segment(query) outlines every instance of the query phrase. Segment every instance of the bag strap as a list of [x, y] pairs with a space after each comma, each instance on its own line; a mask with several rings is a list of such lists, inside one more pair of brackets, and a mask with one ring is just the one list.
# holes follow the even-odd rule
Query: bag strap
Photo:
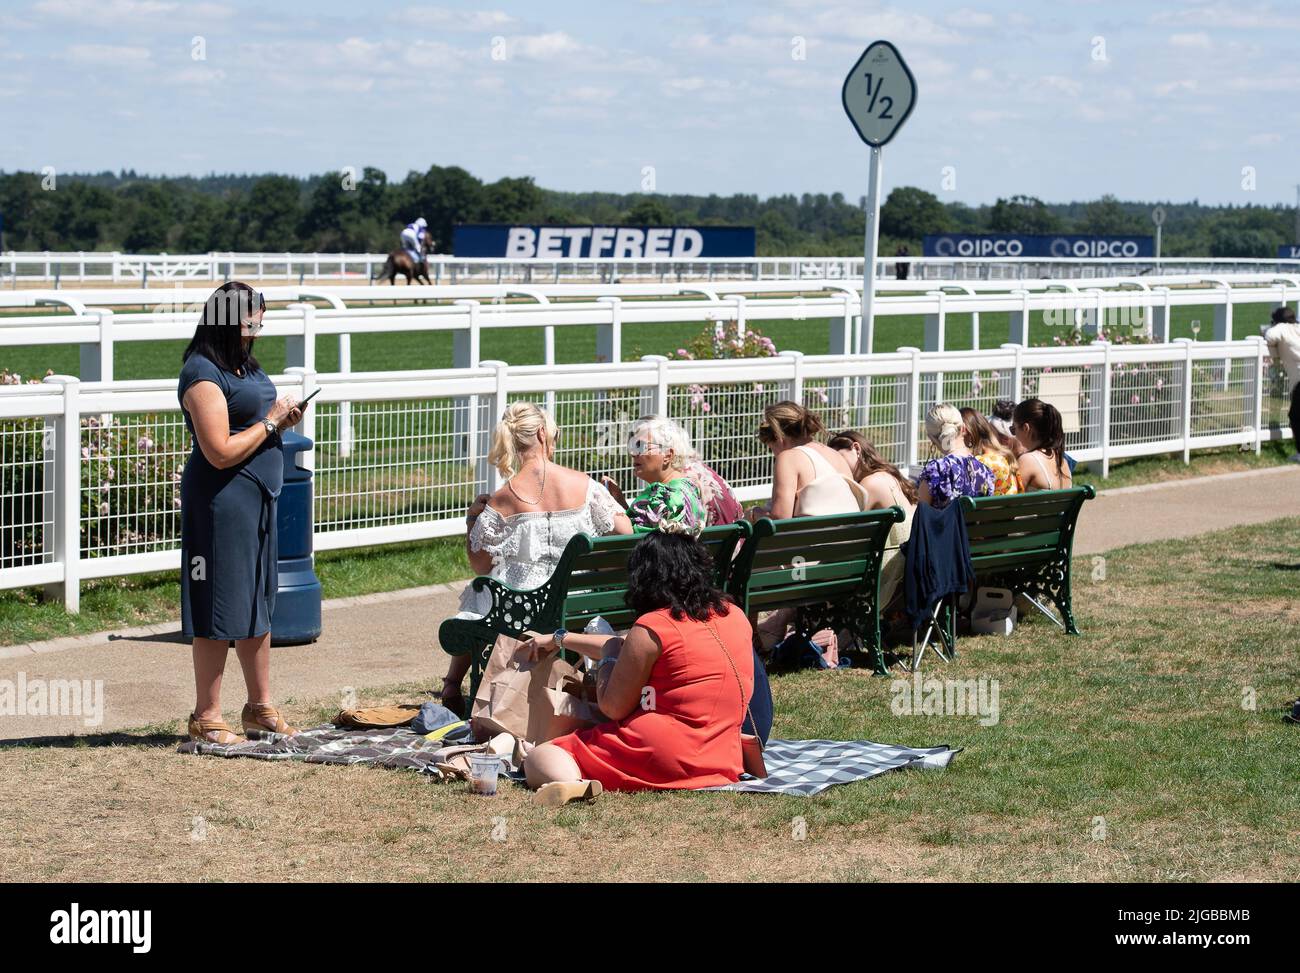
[[757, 733], [757, 725], [752, 715], [749, 704], [744, 695], [743, 682], [739, 677], [738, 670], [730, 653], [718, 634], [709, 623], [705, 621], [704, 626], [718, 643], [731, 667], [737, 682], [741, 698], [744, 703], [744, 709], [755, 732], [754, 736], [759, 742], [760, 752], [766, 749], [761, 737]]

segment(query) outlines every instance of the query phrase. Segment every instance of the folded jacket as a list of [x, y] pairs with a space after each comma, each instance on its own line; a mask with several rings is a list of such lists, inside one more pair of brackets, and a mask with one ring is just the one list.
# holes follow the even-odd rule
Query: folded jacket
[[420, 706], [407, 704], [341, 710], [332, 721], [339, 726], [365, 729], [395, 727], [410, 724], [420, 711]]

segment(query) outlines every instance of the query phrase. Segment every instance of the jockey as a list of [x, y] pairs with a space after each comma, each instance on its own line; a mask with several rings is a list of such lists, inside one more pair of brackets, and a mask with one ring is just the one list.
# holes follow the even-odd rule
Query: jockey
[[425, 263], [424, 248], [425, 242], [428, 237], [427, 223], [424, 217], [419, 217], [403, 229], [400, 235], [400, 244], [406, 251], [416, 266], [421, 266]]

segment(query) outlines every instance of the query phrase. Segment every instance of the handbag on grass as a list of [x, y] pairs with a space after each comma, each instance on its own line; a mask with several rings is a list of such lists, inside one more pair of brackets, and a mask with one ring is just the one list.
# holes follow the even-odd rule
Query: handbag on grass
[[718, 634], [710, 624], [704, 623], [706, 628], [718, 643], [731, 667], [737, 682], [744, 708], [742, 716], [740, 738], [743, 770], [747, 774], [758, 779], [763, 779], [768, 776], [763, 753], [764, 747], [761, 739], [756, 735], [743, 733], [744, 717], [748, 716], [750, 726], [757, 727], [745, 696], [742, 682], [730, 653]]

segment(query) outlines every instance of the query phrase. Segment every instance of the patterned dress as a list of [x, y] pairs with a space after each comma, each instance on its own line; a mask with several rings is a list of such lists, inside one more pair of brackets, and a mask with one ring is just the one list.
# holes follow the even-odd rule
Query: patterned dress
[[1012, 495], [1020, 492], [1019, 482], [1007, 458], [999, 453], [988, 451], [978, 455], [977, 459], [994, 473], [995, 483], [995, 495]]
[[699, 534], [707, 524], [707, 512], [696, 483], [690, 477], [680, 476], [666, 482], [649, 484], [629, 503], [628, 514], [635, 532], [642, 533], [658, 530], [669, 533]]
[[928, 484], [931, 506], [941, 510], [961, 496], [981, 497], [995, 495], [995, 480], [993, 472], [974, 456], [949, 454], [927, 462], [921, 471], [919, 483]]

